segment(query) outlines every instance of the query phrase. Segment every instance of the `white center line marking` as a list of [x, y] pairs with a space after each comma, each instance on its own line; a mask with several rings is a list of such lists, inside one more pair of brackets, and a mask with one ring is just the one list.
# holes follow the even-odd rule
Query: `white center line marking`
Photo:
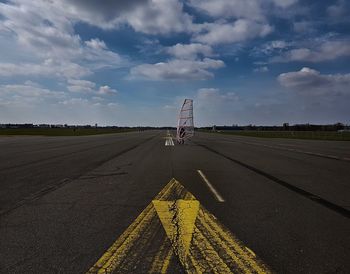
[[217, 200], [217, 201], [221, 202], [225, 202], [225, 200], [223, 198], [213, 186], [209, 181], [202, 171], [201, 170], [197, 170], [198, 173], [214, 195]]

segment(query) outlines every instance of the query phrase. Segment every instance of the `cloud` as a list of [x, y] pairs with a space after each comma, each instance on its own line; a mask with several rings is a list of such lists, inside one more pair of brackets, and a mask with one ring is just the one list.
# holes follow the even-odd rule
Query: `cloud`
[[297, 2], [297, 0], [267, 0], [263, 1], [259, 0], [248, 0], [250, 1], [242, 0], [190, 0], [189, 3], [190, 5], [198, 10], [216, 18], [244, 18], [249, 19], [253, 18], [260, 21], [265, 20], [267, 16], [267, 14], [271, 12], [271, 8], [276, 7], [281, 8], [285, 8], [289, 7]]
[[[39, 84], [31, 81], [27, 81], [23, 84], [14, 84], [0, 85], [0, 102], [1, 118], [2, 122], [21, 123], [26, 123], [30, 122], [37, 123], [55, 123], [86, 124], [93, 124], [97, 122], [101, 124], [113, 124], [113, 120], [115, 120], [116, 114], [112, 114], [111, 111], [116, 111], [116, 102], [110, 101], [105, 97], [94, 96], [90, 98], [88, 97], [71, 97], [72, 94], [43, 87]], [[115, 92], [111, 88], [104, 86], [100, 88], [104, 92]], [[81, 82], [77, 83], [75, 79], [73, 83], [88, 86], [88, 83]]]
[[216, 60], [208, 58], [204, 58], [203, 60], [183, 60], [179, 59], [171, 60], [167, 62], [162, 62], [154, 64], [143, 64], [132, 68], [130, 72], [131, 78], [142, 78], [152, 80], [204, 80], [213, 77], [213, 74], [208, 70], [217, 69], [224, 67], [224, 62], [220, 60]]
[[90, 75], [92, 74], [91, 70], [73, 62], [65, 61], [60, 62], [52, 59], [48, 59], [41, 63], [21, 63], [17, 64], [9, 63], [0, 63], [0, 76], [6, 77], [19, 76], [44, 76], [48, 77], [69, 78], [78, 78]]
[[86, 46], [81, 48], [81, 55], [78, 57], [83, 63], [96, 70], [104, 68], [117, 68], [125, 66], [129, 63], [120, 56], [120, 55], [115, 52], [109, 50], [104, 41], [96, 38], [84, 42]]
[[249, 1], [241, 0], [189, 0], [190, 5], [201, 11], [206, 13], [213, 17], [221, 18], [223, 17], [228, 18], [232, 17], [237, 18], [252, 18], [261, 19], [264, 17], [262, 8], [258, 0]]
[[94, 92], [94, 91], [96, 84], [93, 82], [85, 80], [81, 80], [69, 79], [67, 89], [72, 92], [77, 92], [90, 93]]
[[201, 43], [181, 44], [179, 43], [175, 45], [167, 48], [167, 52], [173, 56], [179, 59], [196, 59], [200, 56], [208, 57], [213, 56], [213, 51], [211, 47], [207, 45], [199, 44]]
[[109, 94], [115, 94], [119, 92], [117, 90], [110, 87], [106, 85], [105, 86], [101, 86], [98, 91], [98, 94], [104, 95]]
[[45, 58], [51, 58], [56, 57], [68, 59], [79, 53], [80, 43], [80, 37], [74, 34], [73, 25], [64, 15], [55, 10], [51, 10], [52, 6], [49, 2], [44, 2], [39, 0], [34, 3], [29, 3], [25, 1], [14, 1], [0, 5], [0, 14], [4, 17], [1, 23], [5, 26], [9, 33], [12, 33], [15, 40], [24, 47], [31, 48], [36, 55], [42, 56]]
[[96, 38], [94, 39], [92, 39], [88, 41], [85, 41], [85, 44], [89, 47], [96, 50], [103, 50], [107, 49], [107, 47], [104, 41], [99, 40], [101, 39]]
[[277, 49], [277, 51], [282, 50], [288, 48], [288, 44], [286, 41], [280, 40], [274, 40], [276, 41], [271, 41], [267, 43], [264, 44], [260, 49], [260, 51], [266, 54], [270, 54], [275, 52]]
[[261, 66], [263, 67], [258, 67], [253, 70], [255, 72], [268, 72], [269, 70], [267, 66]]
[[315, 22], [307, 21], [300, 21], [296, 22], [293, 22], [293, 30], [298, 33], [303, 34], [307, 33], [311, 33], [315, 31], [315, 27], [316, 23]]
[[62, 6], [69, 7], [69, 11], [72, 15], [77, 16], [82, 16], [84, 20], [85, 20], [91, 23], [96, 23], [108, 26], [109, 24], [113, 25], [115, 18], [120, 17], [124, 12], [129, 12], [138, 7], [144, 7], [150, 4], [151, 1], [145, 0], [131, 0], [125, 1], [105, 0], [102, 2], [99, 0], [63, 0], [61, 5]]
[[346, 57], [350, 56], [350, 40], [337, 40], [335, 41], [323, 41], [319, 44], [316, 44], [309, 48], [305, 47], [306, 48], [297, 48], [287, 51], [281, 55], [271, 58], [271, 62], [284, 62], [299, 61], [306, 62], [304, 61], [313, 62], [320, 62], [332, 60], [342, 57]]
[[108, 1], [90, 0], [86, 1], [82, 0], [77, 0], [73, 1], [67, 0], [55, 2], [55, 8], [66, 11], [67, 16], [76, 20], [83, 21], [95, 26], [105, 29], [116, 29], [122, 26], [127, 25], [131, 26], [135, 31], [150, 34], [167, 34], [173, 32], [187, 32], [191, 29], [192, 23], [192, 17], [183, 11], [183, 5], [182, 1], [174, 0], [154, 0]]
[[[286, 50], [292, 46], [292, 44], [293, 43], [282, 40], [273, 40], [254, 47], [250, 52], [250, 56], [255, 57], [262, 58], [260, 57], [273, 56], [280, 55], [286, 51]], [[255, 61], [254, 64], [260, 64], [260, 65], [269, 63], [267, 61], [261, 62], [263, 61]]]
[[350, 92], [349, 88], [350, 84], [350, 74], [321, 74], [320, 72], [310, 68], [304, 67], [299, 71], [293, 72], [283, 73], [278, 76], [278, 80], [281, 85], [288, 88], [293, 89], [297, 91], [301, 94], [308, 95], [336, 95], [349, 94]]
[[136, 7], [133, 11], [128, 14], [124, 15], [124, 20], [132, 27], [137, 31], [149, 34], [167, 34], [173, 32], [190, 32], [192, 28], [192, 17], [183, 11], [183, 5], [181, 1], [175, 0], [152, 0], [148, 5], [144, 6]]
[[67, 105], [75, 106], [78, 105], [89, 105], [89, 100], [84, 98], [71, 98], [60, 102], [60, 104]]
[[234, 116], [233, 114], [236, 110], [240, 103], [239, 104], [240, 97], [234, 92], [224, 92], [217, 88], [202, 88], [197, 90], [196, 96], [194, 98], [194, 108], [196, 120], [197, 125], [201, 125], [206, 126], [216, 124], [227, 124], [231, 125], [233, 122], [232, 117]]
[[[87, 80], [83, 80], [69, 79], [67, 89], [72, 92], [85, 93], [93, 93], [101, 95], [116, 94], [118, 91], [106, 85], [102, 86], [101, 86], [96, 91], [96, 84], [93, 82]], [[95, 98], [97, 97], [92, 97]]]
[[292, 5], [293, 5], [299, 1], [297, 0], [272, 0], [273, 3], [277, 6], [282, 8], [286, 8], [291, 6]]
[[205, 44], [214, 45], [229, 43], [241, 42], [247, 40], [258, 37], [263, 37], [267, 35], [272, 32], [273, 28], [268, 24], [264, 23], [260, 23], [253, 21], [245, 19], [239, 19], [232, 23], [217, 23], [208, 23], [203, 25], [203, 30], [198, 34], [194, 34], [193, 41], [201, 42]]
[[[39, 0], [34, 3], [30, 3], [24, 0], [13, 0], [5, 4], [0, 4], [0, 13], [7, 19], [4, 28], [11, 32], [14, 28], [24, 43], [29, 42], [29, 45], [36, 41], [36, 46], [47, 47], [51, 47], [52, 44], [56, 44], [55, 50], [59, 51], [66, 46], [74, 51], [79, 48], [80, 41], [80, 37], [74, 34], [74, 23], [79, 22], [84, 22], [103, 29], [117, 29], [122, 27], [129, 26], [138, 32], [149, 34], [165, 34], [183, 32], [191, 32], [193, 27], [192, 17], [183, 10], [184, 6], [182, 1], [176, 0], [143, 0], [117, 1], [107, 0], [102, 2], [98, 0], [69, 0], [51, 1]], [[33, 34], [37, 34], [36, 40]]]
[[44, 103], [53, 103], [66, 98], [65, 92], [52, 90], [42, 87], [38, 84], [27, 80], [24, 84], [16, 84], [0, 85], [0, 94], [1, 100], [0, 105], [11, 107], [11, 106], [15, 106], [24, 107], [38, 105]]
[[230, 101], [238, 101], [239, 99], [235, 92], [230, 92], [224, 93], [220, 92], [220, 89], [216, 88], [202, 88], [197, 91], [197, 99], [200, 100], [206, 101], [210, 104], [214, 103], [215, 101], [226, 102], [226, 103]]
[[19, 52], [30, 52], [33, 63], [16, 62], [16, 57], [13, 58], [13, 63], [2, 63], [1, 66], [9, 69], [9, 73], [1, 70], [1, 75], [35, 75], [36, 72], [38, 76], [81, 77], [92, 73], [92, 70], [97, 70], [106, 67], [111, 67], [115, 68], [125, 65], [123, 59], [116, 53], [109, 50], [105, 42], [96, 38], [86, 41], [82, 41], [81, 37], [74, 32], [74, 27], [75, 21], [68, 15], [70, 8], [55, 9], [56, 5], [61, 1], [51, 1], [53, 2], [39, 0], [32, 3], [20, 0], [4, 3], [0, 3], [0, 23], [2, 26], [2, 34], [6, 35], [6, 39], [11, 41]]
[[350, 12], [350, 5], [348, 1], [342, 0], [338, 0], [335, 4], [328, 7], [327, 10], [326, 10], [329, 17], [333, 23], [345, 22], [349, 22]]

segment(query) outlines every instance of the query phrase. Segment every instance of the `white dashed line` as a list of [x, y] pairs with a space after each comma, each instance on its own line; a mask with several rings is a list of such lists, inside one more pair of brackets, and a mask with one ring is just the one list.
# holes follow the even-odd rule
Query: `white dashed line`
[[198, 173], [205, 183], [206, 183], [210, 190], [214, 195], [217, 201], [221, 202], [225, 202], [225, 200], [223, 198], [213, 186], [209, 181], [202, 171], [201, 170], [197, 170]]

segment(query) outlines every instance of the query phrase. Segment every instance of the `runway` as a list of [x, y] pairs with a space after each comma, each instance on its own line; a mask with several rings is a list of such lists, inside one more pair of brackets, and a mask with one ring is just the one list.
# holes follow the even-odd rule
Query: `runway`
[[[179, 254], [171, 254], [165, 267], [166, 257], [156, 257], [160, 248], [172, 250], [171, 245], [164, 240], [157, 242], [155, 237], [169, 238], [170, 233], [163, 218], [160, 200], [171, 198], [171, 189], [181, 189], [181, 195], [175, 199], [184, 199], [184, 204], [199, 205], [196, 213], [191, 213], [196, 221], [203, 221], [203, 235], [212, 243], [211, 238], [222, 231], [222, 246], [213, 244], [213, 250], [235, 244], [244, 251], [215, 260], [223, 260], [220, 269], [230, 268], [230, 260], [238, 257], [242, 260], [236, 263], [245, 270], [245, 261], [251, 268], [280, 273], [347, 273], [350, 268], [350, 185], [350, 142], [253, 138], [209, 133], [196, 133], [195, 137], [184, 145], [178, 145], [172, 137], [175, 133], [164, 131], [146, 131], [81, 137], [0, 137], [0, 273], [85, 273], [116, 255], [108, 252], [114, 245], [122, 251], [129, 249], [125, 258], [116, 260], [129, 273], [145, 273], [145, 269], [164, 269], [170, 274], [185, 272], [182, 253], [191, 252], [180, 249]], [[129, 244], [120, 240], [139, 229], [139, 239], [131, 239]], [[217, 229], [206, 235], [206, 219]], [[148, 227], [141, 227], [141, 222], [158, 219]], [[145, 210], [149, 207], [152, 211], [149, 216]], [[112, 273], [124, 273], [117, 268]], [[198, 243], [198, 252], [203, 251]], [[196, 222], [195, 229], [201, 229]]]

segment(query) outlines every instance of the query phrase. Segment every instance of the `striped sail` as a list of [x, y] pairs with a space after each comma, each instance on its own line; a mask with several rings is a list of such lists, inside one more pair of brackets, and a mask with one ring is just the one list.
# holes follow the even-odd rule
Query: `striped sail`
[[183, 140], [188, 139], [194, 135], [193, 111], [193, 100], [191, 99], [185, 99], [180, 111], [178, 121], [177, 134], [177, 138], [178, 142], [185, 141]]

